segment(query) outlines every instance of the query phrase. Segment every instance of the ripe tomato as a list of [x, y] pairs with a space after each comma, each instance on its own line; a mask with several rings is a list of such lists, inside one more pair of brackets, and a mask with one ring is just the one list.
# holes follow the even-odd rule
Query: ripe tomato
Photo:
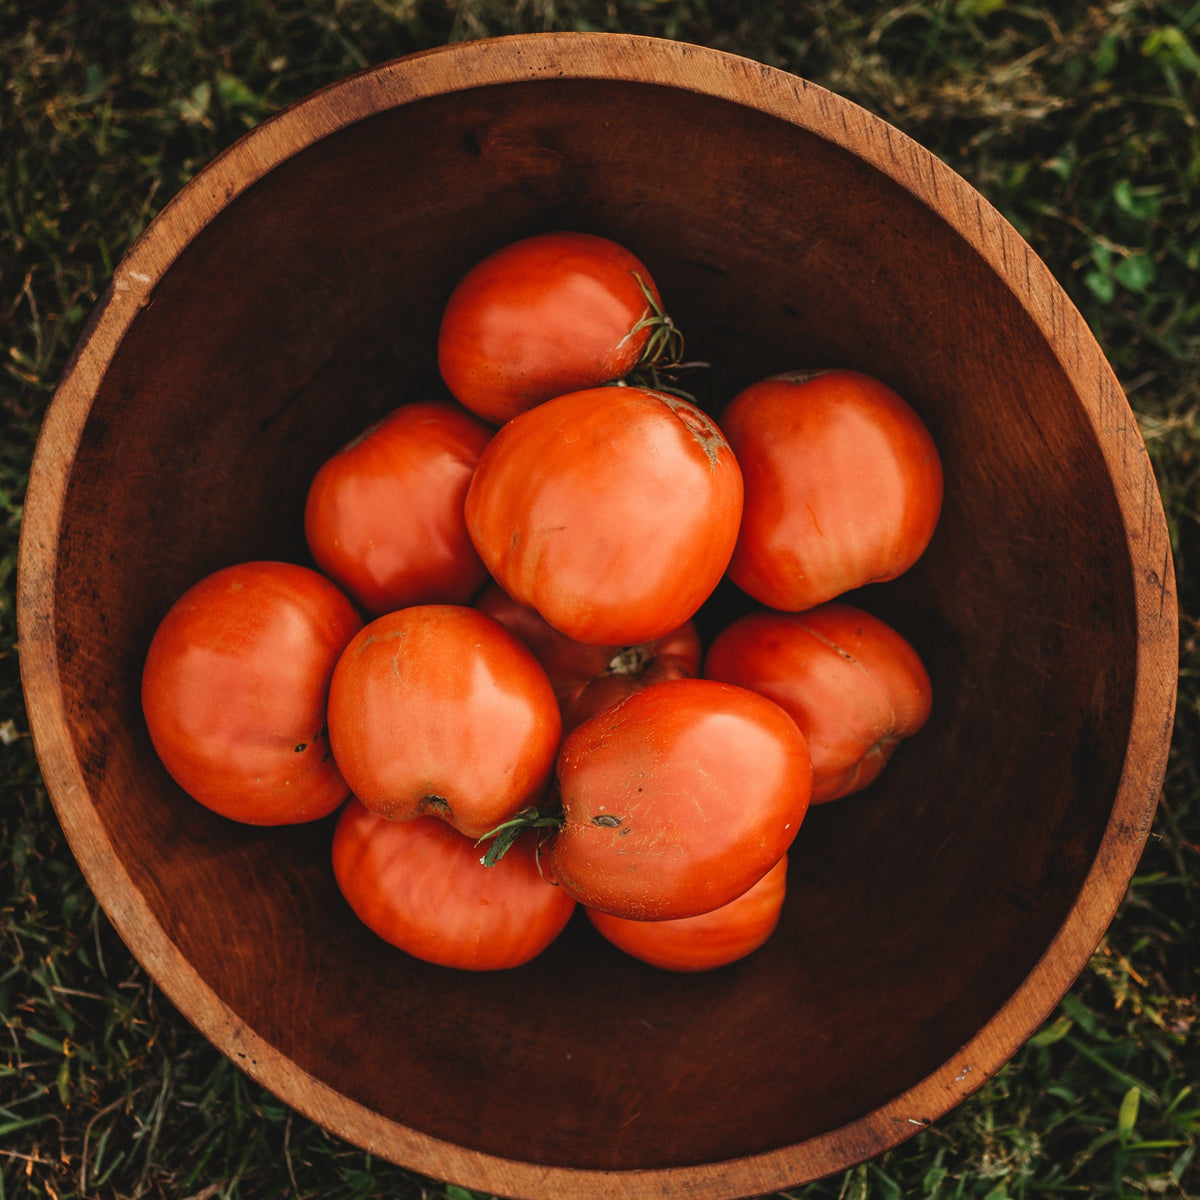
[[333, 838], [332, 859], [337, 885], [359, 919], [377, 935], [413, 956], [438, 965], [471, 970], [494, 970], [521, 966], [546, 948], [566, 926], [576, 903], [560, 889], [545, 882], [537, 871], [533, 832], [524, 835], [494, 868], [482, 867], [475, 843], [436, 818], [424, 817], [405, 822], [390, 821], [373, 813], [353, 797], [339, 818]]
[[535, 608], [552, 626], [576, 641], [611, 646], [643, 644], [663, 637], [690, 619], [720, 580], [735, 544], [742, 505], [741, 471], [727, 442], [711, 419], [684, 399], [638, 387], [603, 387], [560, 396], [514, 418], [496, 434], [482, 454], [464, 506], [469, 532], [493, 578], [518, 602]]
[[152, 743], [170, 775], [196, 800], [226, 817], [257, 826], [297, 823], [327, 816], [349, 793], [331, 755], [326, 727], [326, 704], [330, 679], [340, 653], [362, 626], [362, 620], [347, 597], [332, 583], [306, 567], [276, 562], [251, 562], [224, 568], [198, 582], [176, 601], [155, 631], [143, 669], [141, 700]]
[[376, 615], [406, 606], [429, 603], [466, 603], [485, 582], [486, 572], [467, 534], [462, 506], [476, 463], [493, 430], [454, 404], [436, 402], [416, 402], [402, 406], [342, 448], [321, 467], [310, 484], [304, 516], [305, 537], [316, 564], [367, 611]]
[[688, 918], [660, 921], [636, 921], [624, 919], [590, 909], [585, 910], [587, 917], [602, 936], [623, 951], [653, 966], [678, 972], [698, 972], [723, 966], [745, 957], [764, 944], [777, 927], [786, 891], [787, 859], [786, 855], [755, 884], [739, 897], [709, 912]]
[[479, 838], [517, 811], [539, 799], [548, 784], [561, 734], [561, 720], [554, 692], [534, 656], [497, 621], [467, 606], [414, 606], [377, 618], [359, 632], [338, 661], [330, 686], [328, 721], [333, 754], [351, 790], [369, 809], [396, 821], [423, 815], [439, 816], [468, 837]]
[[792, 716], [808, 742], [813, 768], [813, 803], [829, 801], [862, 789], [875, 780], [901, 741], [917, 732], [927, 721], [931, 708], [931, 680], [915, 650], [898, 632], [866, 611], [834, 601], [798, 614], [766, 612], [746, 614], [718, 634], [708, 651], [704, 671], [706, 677], [749, 688], [775, 701]]
[[558, 697], [565, 732], [646, 685], [667, 680], [698, 675], [702, 651], [699, 635], [691, 620], [657, 641], [630, 647], [591, 645], [574, 641], [550, 626], [534, 609], [516, 602], [497, 586], [488, 587], [475, 601], [475, 607], [500, 621], [528, 647], [544, 669]]
[[859, 586], [894, 578], [912, 566], [928, 545], [939, 517], [943, 493], [943, 476], [939, 455], [930, 434], [915, 412], [891, 388], [868, 376], [844, 369], [773, 377], [754, 384], [732, 399], [720, 421], [745, 474], [745, 507], [739, 539], [729, 567], [729, 577], [752, 597], [775, 609], [794, 611], [809, 608]]
[[605, 238], [583, 233], [555, 232], [531, 237], [508, 245], [481, 261], [464, 276], [448, 300], [439, 332], [438, 361], [443, 378], [452, 395], [468, 409], [496, 425], [550, 398], [626, 377], [637, 364], [652, 337], [669, 330], [656, 287], [646, 267], [628, 250]]
[[587, 907], [634, 920], [677, 919], [711, 911], [747, 891], [786, 853], [801, 824], [809, 802], [812, 774], [807, 747], [795, 723], [777, 704], [753, 692], [707, 680], [683, 679], [651, 685], [585, 722], [564, 739], [556, 767], [562, 814], [558, 828], [543, 834], [538, 854], [544, 875]]

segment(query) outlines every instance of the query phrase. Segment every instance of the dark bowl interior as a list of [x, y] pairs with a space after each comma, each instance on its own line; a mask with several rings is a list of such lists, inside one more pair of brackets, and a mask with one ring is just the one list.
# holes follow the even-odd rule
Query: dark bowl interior
[[[1106, 832], [1126, 757], [1137, 671], [1138, 617], [1125, 522], [1087, 407], [1046, 332], [993, 263], [946, 216], [857, 154], [799, 125], [717, 96], [648, 82], [542, 77], [415, 99], [336, 129], [283, 160], [202, 224], [154, 286], [107, 363], [67, 473], [52, 596], [59, 680], [66, 712], [89, 715], [71, 735], [95, 815], [142, 902], [204, 985], [276, 1055], [387, 1122], [486, 1155], [541, 1166], [622, 1170], [694, 1166], [774, 1152], [851, 1124], [934, 1074], [983, 1029], [1035, 969], [1073, 908]], [[792, 850], [789, 897], [778, 934], [750, 960], [694, 978], [663, 973], [620, 955], [577, 917], [550, 951], [518, 971], [473, 976], [415, 962], [360, 927], [336, 891], [329, 860], [331, 821], [290, 829], [241, 828], [189, 801], [155, 761], [138, 705], [140, 667], [156, 624], [183, 589], [220, 565], [262, 557], [308, 562], [300, 514], [311, 474], [340, 444], [397, 403], [443, 394], [433, 354], [441, 308], [457, 279], [480, 256], [520, 236], [554, 227], [594, 231], [622, 241], [649, 265], [694, 357], [713, 364], [694, 384], [714, 415], [739, 387], [780, 369], [850, 366], [883, 378], [922, 414], [943, 453], [947, 491], [941, 524], [926, 555], [908, 575], [851, 597], [899, 628], [922, 655], [933, 681], [934, 716], [866, 793], [811, 811]], [[710, 632], [744, 603], [723, 587], [701, 616]], [[182, 223], [189, 192], [160, 220]], [[254, 1072], [254, 1051], [221, 1047]]]

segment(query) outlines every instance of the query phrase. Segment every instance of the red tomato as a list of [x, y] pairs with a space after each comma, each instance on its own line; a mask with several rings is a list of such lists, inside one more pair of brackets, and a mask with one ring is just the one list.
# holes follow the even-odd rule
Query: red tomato
[[705, 677], [752, 689], [775, 701], [792, 716], [808, 742], [813, 768], [813, 803], [832, 800], [864, 788], [876, 779], [900, 742], [923, 727], [931, 710], [931, 680], [915, 650], [899, 633], [874, 616], [848, 604], [834, 602], [798, 614], [752, 613], [737, 620], [716, 636], [705, 661]]
[[196, 800], [224, 816], [253, 825], [301, 823], [328, 815], [347, 797], [348, 789], [332, 758], [326, 727], [326, 703], [331, 676], [340, 653], [362, 626], [362, 620], [347, 597], [332, 583], [306, 567], [276, 562], [252, 562], [221, 569], [187, 590], [166, 614], [151, 642], [143, 671], [141, 699], [151, 741], [170, 775]]
[[535, 608], [552, 626], [576, 641], [611, 646], [643, 644], [663, 637], [690, 619], [720, 580], [735, 544], [742, 505], [742, 476], [730, 447], [713, 421], [693, 405], [674, 396], [637, 387], [605, 387], [559, 396], [513, 419], [495, 435], [481, 457], [464, 508], [470, 534], [493, 578], [518, 602]]
[[694, 917], [662, 921], [632, 921], [589, 909], [585, 910], [593, 926], [609, 941], [623, 951], [653, 966], [678, 972], [704, 971], [726, 965], [745, 957], [764, 944], [777, 927], [786, 891], [787, 860], [786, 855], [743, 895], [709, 912]]
[[499, 622], [469, 607], [435, 605], [412, 607], [379, 617], [359, 632], [338, 661], [330, 687], [328, 717], [330, 741], [336, 761], [352, 791], [369, 809], [396, 821], [424, 815], [439, 816], [468, 837], [478, 838], [541, 797], [548, 783], [561, 734], [561, 720], [554, 692], [534, 656]]
[[534, 236], [504, 247], [474, 266], [455, 288], [445, 309], [438, 340], [438, 363], [447, 388], [465, 407], [497, 425], [550, 398], [626, 377], [637, 364], [652, 336], [661, 305], [658, 291], [646, 267], [629, 251], [605, 238], [583, 233], [559, 232]]
[[462, 506], [476, 463], [493, 430], [455, 405], [433, 401], [404, 405], [351, 441], [321, 467], [310, 485], [304, 517], [307, 542], [316, 564], [369, 612], [376, 615], [411, 605], [430, 603], [466, 603], [484, 583], [487, 575], [466, 531]]
[[853, 371], [837, 370], [780, 376], [756, 383], [736, 396], [721, 416], [721, 425], [740, 462], [745, 478], [745, 505], [740, 536], [727, 573], [750, 596], [771, 607], [790, 612], [809, 608], [865, 584], [892, 579], [911, 567], [928, 545], [939, 517], [943, 491], [942, 467], [933, 439], [919, 417], [894, 391], [875, 379]]
[[402, 823], [386, 820], [352, 798], [340, 817], [333, 837], [332, 858], [337, 885], [359, 919], [377, 935], [413, 956], [438, 965], [471, 970], [505, 969], [522, 965], [544, 950], [566, 926], [576, 903], [560, 889], [545, 882], [538, 873], [532, 832], [523, 836], [494, 868], [481, 866], [475, 842], [430, 816]]
[[805, 742], [794, 722], [779, 706], [756, 693], [707, 680], [683, 679], [651, 685], [585, 722], [564, 739], [556, 767], [562, 811], [559, 827], [544, 835], [538, 852], [544, 876], [588, 907], [633, 920], [660, 920], [694, 916], [726, 904], [749, 889], [786, 853], [802, 822], [811, 792], [812, 771]]
[[645, 686], [664, 680], [697, 676], [702, 651], [699, 635], [691, 620], [655, 642], [629, 647], [591, 645], [574, 641], [550, 626], [534, 609], [516, 602], [497, 586], [489, 587], [476, 600], [475, 607], [500, 621], [528, 647], [545, 670], [558, 698], [565, 732]]

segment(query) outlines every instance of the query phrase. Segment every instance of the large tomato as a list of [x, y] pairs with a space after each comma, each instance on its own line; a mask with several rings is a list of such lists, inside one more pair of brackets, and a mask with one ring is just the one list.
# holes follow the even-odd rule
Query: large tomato
[[677, 397], [638, 387], [603, 387], [560, 396], [514, 418], [495, 435], [483, 453], [467, 495], [465, 510], [469, 532], [493, 578], [518, 602], [535, 608], [552, 626], [577, 641], [612, 646], [643, 644], [665, 636], [691, 618], [721, 579], [736, 541], [742, 506], [742, 475], [728, 443], [712, 420], [693, 405]]
[[297, 823], [327, 816], [345, 799], [348, 789], [331, 755], [326, 726], [326, 704], [330, 681], [338, 657], [363, 624], [349, 599], [332, 583], [307, 567], [275, 562], [251, 562], [224, 568], [198, 582], [176, 601], [155, 631], [144, 666], [140, 696], [152, 743], [171, 776], [196, 800], [226, 817], [258, 826]]
[[439, 332], [438, 357], [441, 374], [451, 393], [468, 409], [497, 425], [549, 398], [624, 378], [638, 363], [652, 338], [660, 341], [670, 325], [662, 315], [659, 293], [646, 267], [628, 250], [606, 238], [584, 233], [556, 232], [537, 235], [508, 245], [481, 261], [464, 276], [448, 300]]
[[482, 867], [475, 843], [436, 818], [425, 817], [402, 823], [386, 820], [352, 798], [339, 818], [333, 837], [332, 862], [338, 886], [358, 918], [380, 937], [417, 958], [443, 966], [473, 970], [505, 969], [522, 965], [544, 950], [566, 926], [576, 903], [560, 889], [545, 882], [538, 873], [532, 832], [525, 835], [494, 868]]
[[884, 383], [856, 371], [834, 370], [775, 376], [752, 385], [735, 397], [721, 415], [721, 426], [738, 457], [745, 477], [745, 507], [738, 544], [729, 566], [729, 577], [751, 596], [772, 608], [789, 611], [809, 608], [868, 583], [893, 579], [913, 565], [930, 542], [940, 513], [943, 491], [942, 465], [932, 437], [914, 410]]
[[790, 714], [806, 737], [813, 764], [813, 803], [829, 801], [864, 788], [876, 779], [901, 741], [922, 729], [931, 711], [931, 680], [916, 651], [900, 633], [869, 613], [848, 604], [833, 602], [799, 613], [758, 612], [744, 615], [716, 636], [703, 666], [706, 677], [755, 690], [775, 701]]
[[309, 487], [303, 525], [315, 563], [367, 611], [376, 615], [410, 605], [430, 603], [466, 603], [485, 582], [486, 572], [468, 536], [463, 515], [463, 503], [475, 466], [493, 430], [458, 406], [441, 402], [417, 402], [404, 405], [351, 441], [322, 465]]
[[555, 827], [544, 833], [538, 850], [543, 874], [589, 908], [635, 920], [659, 920], [694, 916], [726, 904], [748, 890], [786, 853], [806, 813], [813, 777], [806, 743], [792, 719], [774, 702], [747, 690], [703, 679], [682, 679], [651, 685], [582, 724], [564, 739], [556, 769], [562, 815]]
[[500, 623], [473, 608], [447, 605], [412, 606], [377, 618], [359, 632], [339, 659], [330, 685], [328, 723], [333, 754], [351, 790], [370, 809], [396, 821], [428, 814], [442, 818], [468, 837], [479, 838], [522, 808], [538, 801], [549, 781], [561, 733], [560, 709], [546, 675], [529, 650]]
[[577, 642], [553, 628], [533, 608], [517, 603], [497, 586], [490, 586], [475, 600], [475, 607], [500, 621], [531, 650], [546, 672], [558, 698], [565, 731], [649, 684], [670, 679], [693, 677], [699, 673], [702, 652], [701, 641], [694, 623], [689, 621], [657, 641], [635, 646], [600, 646]]
[[697, 972], [724, 966], [745, 957], [764, 944], [778, 926], [786, 890], [787, 860], [786, 855], [743, 895], [711, 911], [693, 917], [662, 921], [640, 921], [628, 920], [590, 909], [585, 910], [589, 920], [602, 936], [628, 954], [654, 966], [678, 972]]

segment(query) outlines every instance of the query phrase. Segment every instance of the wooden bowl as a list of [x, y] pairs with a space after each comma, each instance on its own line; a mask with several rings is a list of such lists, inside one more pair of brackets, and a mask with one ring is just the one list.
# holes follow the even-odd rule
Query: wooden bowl
[[[1052, 1010], [1103, 935], [1141, 853], [1164, 770], [1176, 685], [1176, 615], [1171, 555], [1156, 485], [1126, 399], [1083, 321], [1030, 248], [965, 181], [896, 130], [829, 92], [766, 66], [689, 45], [611, 35], [543, 35], [453, 46], [372, 69], [328, 88], [261, 125], [203, 171], [172, 201], [119, 265], [67, 369], [45, 424], [29, 488], [20, 561], [21, 661], [36, 747], [60, 821], [102, 907], [158, 985], [213, 1044], [288, 1104], [373, 1154], [467, 1186], [521, 1197], [733, 1197], [795, 1185], [868, 1159], [934, 1121], [994, 1073]], [[785, 368], [842, 364], [880, 376], [919, 409], [944, 453], [947, 502], [933, 545], [910, 574], [858, 596], [914, 642], [934, 680], [935, 716], [867, 793], [812, 811], [793, 849], [790, 892], [780, 931], [750, 960], [697, 977], [676, 977], [622, 957], [579, 920], [531, 966], [487, 976], [417, 963], [359, 927], [334, 888], [328, 822], [291, 829], [242, 828], [186, 799], [155, 760], [139, 708], [139, 673], [154, 626], [185, 587], [224, 564], [267, 556], [305, 561], [300, 515], [309, 477], [338, 445], [395, 403], [441, 393], [433, 354], [440, 311], [454, 283], [478, 257], [520, 236], [556, 226], [599, 232], [625, 243], [650, 266], [695, 356], [714, 363], [706, 398], [715, 411], [740, 385]]]

